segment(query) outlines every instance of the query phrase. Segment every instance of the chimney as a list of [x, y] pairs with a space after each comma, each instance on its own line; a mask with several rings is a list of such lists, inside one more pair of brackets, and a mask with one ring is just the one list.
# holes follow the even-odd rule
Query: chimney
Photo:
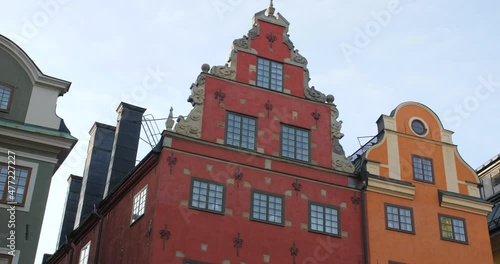
[[135, 166], [142, 121], [143, 114], [146, 109], [135, 106], [122, 102], [117, 109], [118, 117], [114, 140], [104, 193], [105, 198], [126, 176]]
[[77, 209], [79, 201], [80, 193], [82, 185], [82, 177], [74, 175], [70, 175], [68, 178], [68, 189], [66, 203], [63, 211], [64, 213], [61, 225], [57, 247], [57, 249], [61, 245], [66, 241], [66, 235], [73, 231], [74, 226], [77, 213]]
[[94, 208], [103, 198], [110, 159], [115, 133], [115, 127], [96, 122], [94, 124], [89, 132], [90, 136], [89, 146], [84, 171], [83, 180], [77, 212], [74, 227], [78, 227], [80, 222], [83, 222], [88, 215], [90, 215]]

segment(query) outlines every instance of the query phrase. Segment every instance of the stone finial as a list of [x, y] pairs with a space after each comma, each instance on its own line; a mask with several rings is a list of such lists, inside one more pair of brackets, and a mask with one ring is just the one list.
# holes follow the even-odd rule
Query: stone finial
[[207, 73], [208, 73], [210, 69], [210, 65], [206, 63], [205, 63], [201, 66], [202, 72]]
[[171, 107], [170, 110], [166, 123], [166, 130], [168, 131], [172, 131], [173, 129], [174, 122], [173, 115], [173, 107]]
[[328, 104], [333, 104], [334, 100], [335, 99], [333, 95], [330, 94], [326, 96], [326, 100]]
[[274, 15], [275, 9], [273, 6], [273, 0], [271, 0], [270, 3], [270, 5], [267, 11], [268, 11], [268, 15], [270, 16]]

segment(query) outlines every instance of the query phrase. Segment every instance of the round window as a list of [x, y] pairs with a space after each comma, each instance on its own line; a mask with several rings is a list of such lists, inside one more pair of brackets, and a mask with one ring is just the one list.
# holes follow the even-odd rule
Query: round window
[[411, 124], [411, 127], [414, 132], [419, 135], [424, 135], [426, 133], [426, 129], [424, 123], [422, 121], [418, 120], [413, 120]]

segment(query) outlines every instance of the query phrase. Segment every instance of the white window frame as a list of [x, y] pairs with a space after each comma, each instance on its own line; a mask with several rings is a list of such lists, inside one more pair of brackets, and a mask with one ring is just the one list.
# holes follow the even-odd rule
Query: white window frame
[[138, 192], [134, 195], [132, 207], [131, 222], [131, 224], [137, 221], [145, 212], [147, 193], [147, 189], [148, 185], [146, 185]]
[[82, 264], [88, 264], [88, 263], [90, 252], [91, 241], [90, 241], [81, 249], [80, 253], [79, 262], [77, 263]]

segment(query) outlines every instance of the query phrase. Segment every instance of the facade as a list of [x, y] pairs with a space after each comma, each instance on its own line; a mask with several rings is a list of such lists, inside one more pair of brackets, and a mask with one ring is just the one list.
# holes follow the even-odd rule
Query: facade
[[483, 246], [489, 244], [486, 216], [491, 210], [492, 205], [480, 198], [478, 175], [459, 155], [451, 137], [452, 132], [443, 128], [439, 119], [432, 110], [418, 103], [407, 102], [399, 105], [389, 116], [383, 115], [377, 121], [379, 132], [369, 143], [357, 152], [354, 158], [357, 166], [367, 183], [366, 191], [367, 239], [370, 263], [492, 263], [491, 248]]
[[[62, 234], [66, 239], [46, 262], [51, 264], [90, 263], [168, 263], [191, 264], [216, 263], [300, 263], [304, 264], [327, 263], [355, 264], [368, 263], [410, 264], [417, 263], [492, 263], [492, 253], [490, 248], [486, 216], [493, 206], [480, 198], [478, 175], [461, 158], [451, 140], [452, 132], [444, 129], [438, 117], [428, 108], [418, 103], [403, 103], [388, 116], [383, 116], [378, 120], [379, 134], [352, 156], [347, 158], [339, 141], [343, 136], [333, 95], [326, 95], [309, 86], [309, 73], [306, 59], [298, 53], [288, 35], [289, 22], [279, 13], [275, 14], [271, 3], [270, 9], [255, 13], [251, 30], [242, 38], [234, 40], [228, 64], [221, 66], [202, 65], [202, 71], [191, 86], [188, 101], [193, 107], [190, 113], [174, 121], [171, 108], [161, 140], [137, 165], [112, 181], [110, 175], [117, 169], [113, 157], [122, 153], [117, 142], [119, 127], [118, 123], [111, 154], [106, 182], [116, 187], [105, 187], [102, 201], [67, 234]], [[79, 198], [92, 190], [84, 176]], [[84, 175], [92, 175], [90, 164]], [[125, 137], [122, 145], [131, 141]]]
[[196, 81], [191, 87], [191, 95], [188, 100], [194, 107], [187, 117], [179, 117], [174, 129], [171, 111], [161, 141], [125, 178], [68, 237], [67, 241], [46, 262], [51, 263], [330, 263], [364, 263], [362, 214], [360, 198], [360, 182], [354, 174], [354, 167], [346, 157], [339, 142], [341, 122], [337, 120], [339, 113], [331, 95], [327, 96], [309, 86], [307, 60], [298, 53], [288, 35], [288, 21], [270, 7], [268, 16], [265, 9], [255, 15], [253, 25], [247, 35], [234, 41], [229, 65], [210, 67], [205, 63]]
[[494, 204], [494, 207], [492, 211], [488, 216], [488, 226], [490, 234], [491, 246], [495, 264], [500, 263], [500, 212], [499, 208], [500, 200], [500, 153], [477, 169], [477, 172], [482, 185], [481, 192], [481, 196], [488, 201]]
[[0, 222], [5, 223], [0, 226], [0, 263], [33, 263], [34, 261], [52, 176], [65, 159], [77, 141], [70, 133], [61, 118], [56, 115], [56, 104], [58, 97], [64, 95], [68, 90], [70, 86], [69, 82], [49, 76], [43, 74], [23, 50], [10, 40], [0, 35], [0, 187], [1, 201]]

